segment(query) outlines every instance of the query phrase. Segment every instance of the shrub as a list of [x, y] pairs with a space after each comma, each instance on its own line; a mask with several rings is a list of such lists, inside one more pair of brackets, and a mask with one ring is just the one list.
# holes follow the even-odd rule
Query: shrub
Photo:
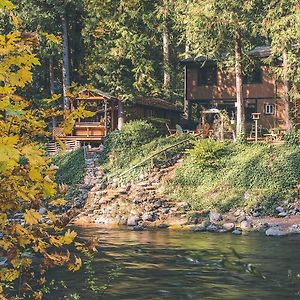
[[108, 160], [109, 154], [114, 153], [118, 155], [123, 153], [127, 151], [131, 151], [138, 148], [138, 147], [151, 141], [155, 138], [159, 136], [158, 130], [152, 125], [145, 121], [139, 121], [132, 121], [128, 123], [124, 124], [124, 125], [121, 131], [114, 131], [110, 133], [107, 137], [104, 142], [104, 151], [101, 158], [102, 163]]
[[[231, 208], [238, 207], [250, 210], [259, 205], [263, 207], [266, 213], [274, 212], [274, 206], [284, 201], [289, 201], [295, 199], [295, 191], [300, 181], [300, 147], [287, 147], [283, 145], [245, 144], [232, 144], [224, 145], [222, 149], [218, 142], [211, 142], [217, 144], [210, 147], [203, 155], [202, 152], [208, 144], [203, 147], [197, 146], [201, 151], [191, 150], [183, 165], [177, 169], [173, 178], [168, 182], [165, 192], [172, 198], [179, 201], [185, 200], [191, 203], [195, 209], [213, 209], [228, 210]], [[200, 154], [200, 160], [196, 160], [192, 156], [193, 151]], [[211, 163], [203, 163], [204, 156]], [[212, 169], [211, 165], [218, 166]]]
[[287, 145], [293, 146], [300, 145], [300, 131], [298, 130], [295, 132], [290, 132], [285, 135], [284, 140]]
[[211, 139], [206, 139], [208, 140], [203, 140], [195, 142], [195, 146], [190, 150], [186, 151], [190, 156], [190, 157], [199, 163], [203, 164], [208, 165], [216, 164], [218, 159], [224, 152], [224, 150], [226, 145], [224, 142], [209, 140]]
[[85, 161], [84, 157], [83, 148], [75, 151], [69, 152], [60, 153], [53, 157], [53, 163], [59, 167], [59, 168], [56, 174], [56, 180], [58, 183], [62, 183], [70, 185], [74, 185], [79, 183], [83, 180], [85, 172]]

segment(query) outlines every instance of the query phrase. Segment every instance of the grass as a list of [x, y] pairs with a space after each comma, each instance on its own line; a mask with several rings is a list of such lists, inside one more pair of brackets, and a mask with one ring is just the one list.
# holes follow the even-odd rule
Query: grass
[[[142, 145], [134, 146], [130, 145], [126, 148], [124, 148], [120, 151], [116, 151], [113, 149], [108, 153], [105, 154], [107, 158], [101, 158], [100, 162], [107, 174], [117, 176], [125, 172], [134, 166], [142, 162], [146, 158], [159, 151], [167, 147], [189, 138], [187, 135], [177, 135], [172, 137], [167, 138], [163, 137], [159, 137], [155, 138], [151, 141]], [[122, 181], [127, 182], [136, 178], [141, 174], [148, 171], [152, 167], [158, 167], [165, 163], [169, 159], [175, 155], [179, 153], [183, 153], [187, 146], [187, 142], [175, 148], [170, 149], [164, 153], [161, 154], [154, 157], [154, 159], [148, 161], [129, 172], [122, 178]]]
[[[196, 209], [218, 209], [221, 211], [227, 211], [232, 208], [242, 208], [248, 211], [258, 206], [262, 206], [265, 212], [270, 213], [273, 211], [273, 207], [280, 203], [293, 200], [295, 197], [300, 179], [300, 148], [283, 145], [274, 146], [261, 144], [250, 144], [246, 145], [234, 144], [223, 144], [220, 149], [220, 142], [211, 142], [219, 145], [211, 146], [217, 148], [216, 155], [205, 155], [209, 158], [205, 161], [191, 152], [187, 156], [182, 166], [176, 170], [174, 177], [169, 181], [164, 192], [172, 198], [179, 201], [188, 201]], [[202, 153], [203, 149], [197, 153]], [[207, 142], [200, 142], [204, 144]]]

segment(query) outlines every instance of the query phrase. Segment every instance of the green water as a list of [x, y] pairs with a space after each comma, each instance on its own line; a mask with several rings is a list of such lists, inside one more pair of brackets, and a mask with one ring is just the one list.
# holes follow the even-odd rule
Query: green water
[[[50, 274], [54, 279], [64, 281], [68, 288], [60, 288], [45, 299], [74, 299], [67, 295], [73, 294], [80, 295], [80, 299], [92, 300], [97, 299], [115, 300], [156, 299], [214, 299], [218, 300], [227, 299], [300, 299], [300, 236], [293, 236], [285, 238], [268, 238], [261, 234], [251, 234], [247, 236], [236, 236], [229, 234], [195, 233], [170, 231], [166, 230], [135, 232], [127, 230], [106, 230], [97, 228], [78, 229], [81, 238], [100, 237], [100, 250], [92, 264], [94, 272], [93, 286], [100, 287], [109, 282], [106, 292], [92, 292], [87, 280], [92, 278], [90, 273], [85, 269], [73, 274], [56, 273]], [[113, 269], [118, 269], [117, 276], [110, 282], [109, 275]]]

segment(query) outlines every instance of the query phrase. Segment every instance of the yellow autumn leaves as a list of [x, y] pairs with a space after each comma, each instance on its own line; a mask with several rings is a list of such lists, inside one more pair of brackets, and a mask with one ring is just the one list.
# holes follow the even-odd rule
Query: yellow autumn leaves
[[[69, 248], [73, 245], [77, 235], [74, 230], [60, 228], [59, 216], [49, 208], [64, 204], [64, 200], [56, 197], [55, 171], [50, 165], [50, 160], [45, 156], [45, 152], [37, 141], [42, 136], [48, 136], [45, 130], [46, 122], [40, 117], [50, 117], [42, 108], [34, 110], [31, 102], [18, 95], [21, 89], [32, 81], [32, 68], [40, 64], [32, 50], [33, 40], [16, 31], [0, 36], [0, 159], [0, 257], [4, 258], [4, 264], [0, 269], [0, 300], [10, 298], [7, 293], [7, 283], [13, 282], [20, 294], [25, 298], [42, 299], [43, 295], [41, 291], [46, 286], [45, 273], [50, 267], [63, 266], [68, 270], [73, 272], [79, 270], [82, 263], [80, 257], [71, 254]], [[14, 9], [14, 5], [9, 0], [0, 0], [0, 10]], [[58, 44], [60, 40], [49, 34], [46, 39]], [[48, 202], [50, 206], [43, 215], [38, 211], [41, 206], [45, 207]], [[85, 251], [85, 246], [80, 244], [80, 250]], [[71, 116], [76, 116], [85, 112], [80, 111]], [[31, 264], [35, 257], [35, 266]]]

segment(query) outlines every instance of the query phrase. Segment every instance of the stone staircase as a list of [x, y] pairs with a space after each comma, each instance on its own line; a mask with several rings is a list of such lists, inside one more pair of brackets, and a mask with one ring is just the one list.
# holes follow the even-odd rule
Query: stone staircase
[[153, 226], [165, 226], [170, 223], [172, 219], [183, 219], [182, 210], [182, 204], [177, 204], [163, 196], [161, 193], [165, 182], [172, 174], [175, 168], [183, 162], [179, 155], [171, 159], [161, 169], [155, 169], [148, 173], [141, 174], [137, 181], [125, 184], [118, 187], [115, 182], [108, 184], [104, 182], [98, 181], [91, 190], [88, 195], [85, 206], [82, 213], [73, 221], [78, 224], [87, 223], [136, 226], [148, 227]]

